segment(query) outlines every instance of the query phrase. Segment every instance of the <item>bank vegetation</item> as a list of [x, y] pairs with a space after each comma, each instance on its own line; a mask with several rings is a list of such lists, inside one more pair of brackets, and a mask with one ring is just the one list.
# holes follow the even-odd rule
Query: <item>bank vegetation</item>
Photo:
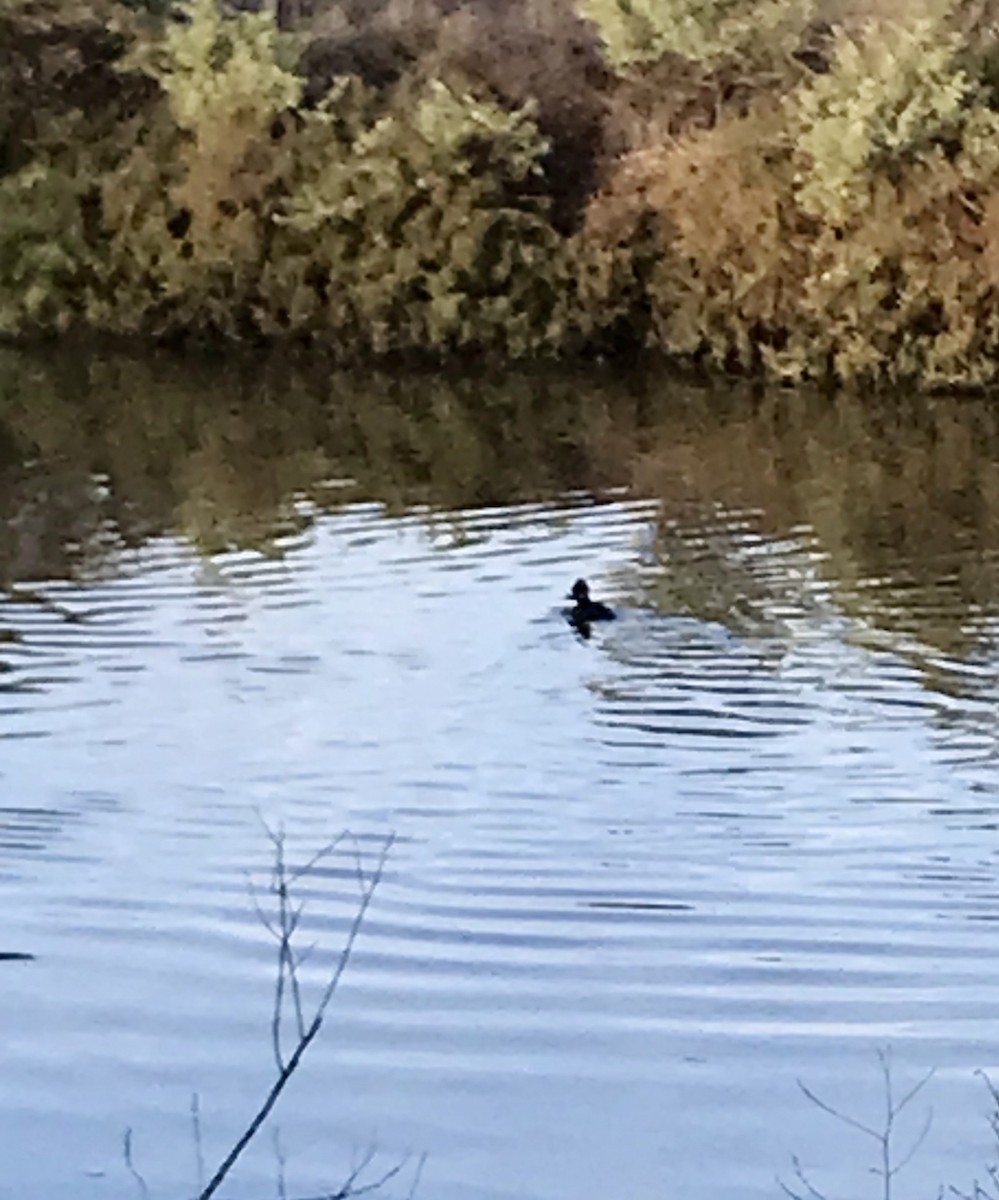
[[999, 0], [280, 0], [260, 6], [193, 0], [0, 0], [0, 334], [22, 339], [76, 330], [155, 339], [286, 341], [323, 347], [343, 362], [381, 356], [530, 358], [662, 354], [690, 365], [790, 381], [980, 388], [999, 373]]

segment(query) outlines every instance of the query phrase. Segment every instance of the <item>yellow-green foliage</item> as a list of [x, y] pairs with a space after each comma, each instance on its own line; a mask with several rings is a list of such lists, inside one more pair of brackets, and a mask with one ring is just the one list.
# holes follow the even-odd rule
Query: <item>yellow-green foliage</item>
[[302, 87], [295, 75], [278, 64], [277, 34], [272, 17], [269, 13], [224, 15], [215, 0], [191, 0], [188, 10], [189, 22], [168, 25], [162, 58], [153, 72], [160, 80], [169, 99], [170, 108], [178, 127], [193, 136], [204, 153], [225, 153], [231, 133], [245, 128], [255, 133], [274, 113], [298, 102]]
[[347, 143], [333, 134], [333, 127], [343, 127], [343, 106], [357, 103], [360, 85], [338, 89], [321, 112], [306, 117], [312, 128], [307, 175], [284, 202], [276, 219], [280, 229], [263, 280], [264, 310], [283, 314], [289, 326], [314, 330], [323, 326], [379, 352], [419, 348], [437, 351], [472, 346], [494, 346], [516, 355], [542, 348], [561, 338], [560, 268], [565, 252], [537, 194], [544, 146], [529, 111], [506, 112], [436, 82], [415, 98], [404, 97]]
[[804, 298], [813, 321], [833, 355], [834, 370], [841, 378], [912, 379], [934, 386], [979, 385], [995, 379], [999, 365], [999, 316], [994, 301], [999, 279], [999, 174], [996, 169], [997, 114], [973, 109], [966, 126], [959, 153], [951, 156], [938, 147], [926, 152], [906, 167], [897, 180], [877, 176], [867, 210], [849, 226], [848, 236], [837, 238], [832, 230], [824, 231]]
[[703, 61], [734, 55], [752, 45], [764, 45], [787, 50], [796, 41], [815, 8], [815, 0], [582, 0], [582, 11], [597, 26], [606, 45], [609, 58], [620, 69], [636, 63], [656, 61], [668, 53]]
[[112, 62], [127, 43], [128, 19], [108, 0], [1, 0], [0, 5], [0, 333], [62, 329], [78, 320], [85, 304], [85, 288], [99, 273], [99, 256], [90, 240], [102, 166], [106, 164], [121, 117], [120, 106], [132, 83], [128, 75], [115, 73]]
[[[167, 111], [150, 120], [127, 158], [106, 178], [102, 195], [116, 285], [112, 302], [95, 301], [93, 315], [122, 324], [158, 311], [164, 326], [199, 324], [236, 333], [243, 320], [241, 301], [259, 270], [264, 248], [267, 191], [279, 182], [284, 163], [282, 149], [272, 132], [276, 118], [300, 100], [301, 82], [280, 64], [273, 18], [266, 14], [223, 15], [215, 0], [193, 0], [189, 23], [169, 25], [163, 43], [146, 52], [146, 67], [163, 89]], [[122, 290], [135, 293], [122, 305]]]
[[33, 164], [0, 181], [0, 334], [67, 327], [77, 315], [73, 300], [93, 260], [84, 233], [80, 188], [68, 174], [43, 163]]
[[734, 118], [654, 152], [632, 155], [590, 216], [606, 239], [626, 240], [651, 215], [657, 245], [647, 284], [654, 342], [667, 351], [704, 358], [720, 366], [759, 369], [786, 381], [832, 377], [848, 383], [914, 380], [930, 386], [980, 385], [999, 377], [999, 313], [994, 302], [999, 280], [999, 114], [977, 107], [966, 113], [959, 149], [932, 147], [907, 160], [892, 160], [892, 170], [868, 175], [866, 203], [844, 221], [820, 218], [797, 203], [795, 152], [779, 108], [762, 109], [745, 118]]
[[[274, 30], [273, 12], [237, 16], [212, 0], [191, 0], [186, 23], [140, 19], [112, 0], [0, 0], [0, 333], [46, 333], [77, 326], [141, 334], [195, 333], [321, 339], [347, 358], [366, 353], [491, 351], [513, 356], [648, 344], [672, 354], [780, 378], [975, 384], [999, 379], [999, 93], [988, 81], [997, 43], [966, 0], [671, 0], [586, 0], [618, 65], [666, 55], [657, 65], [613, 81], [577, 26], [571, 35], [582, 56], [552, 52], [544, 62], [586, 63], [586, 120], [565, 116], [574, 89], [563, 80], [536, 103], [530, 70], [504, 92], [489, 20], [464, 22], [458, 57], [413, 41], [388, 72], [352, 72], [346, 42], [306, 90], [291, 54], [301, 44]], [[608, 138], [588, 156], [582, 131], [601, 137], [604, 88], [617, 104], [662, 87], [665, 111], [695, 109], [697, 118], [645, 122], [641, 140]], [[552, 223], [552, 199], [565, 201], [567, 166], [597, 162], [603, 170], [597, 195], [584, 172], [571, 200], [587, 206], [581, 231], [567, 215]], [[837, 26], [810, 25], [804, 62], [780, 69], [813, 14]]]
[[949, 0], [914, 0], [913, 10], [896, 20], [871, 18], [856, 29], [838, 34], [832, 70], [800, 89], [789, 103], [792, 131], [802, 158], [798, 180], [798, 200], [807, 211], [834, 222], [841, 222], [865, 203], [870, 182], [869, 169], [928, 145], [956, 128], [975, 87], [959, 65], [961, 41], [947, 24], [951, 16]]
[[491, 347], [515, 355], [559, 347], [587, 323], [569, 273], [580, 267], [587, 295], [611, 278], [599, 255], [584, 263], [549, 222], [540, 164], [547, 148], [528, 109], [509, 112], [438, 82], [403, 90], [388, 104], [356, 80], [341, 82], [316, 109], [299, 107], [298, 80], [280, 65], [278, 44], [263, 18], [224, 18], [208, 1], [200, 3], [191, 25], [172, 30], [154, 61], [167, 111], [148, 125], [130, 153], [104, 182], [102, 210], [110, 235], [113, 286], [89, 304], [92, 320], [115, 327], [206, 328], [234, 334], [256, 329], [270, 335], [334, 336], [342, 353]]
[[[121, 125], [113, 154], [105, 154], [99, 168], [84, 154], [66, 152], [39, 175], [20, 171], [4, 182], [32, 233], [0, 251], [0, 283], [15, 300], [1, 311], [6, 328], [58, 328], [77, 321], [119, 332], [160, 334], [175, 331], [334, 337], [341, 353], [490, 348], [514, 355], [560, 349], [600, 326], [594, 316], [598, 296], [608, 301], [628, 286], [610, 255], [561, 236], [550, 222], [542, 165], [547, 148], [529, 107], [509, 111], [438, 81], [408, 84], [388, 100], [355, 80], [338, 84], [316, 108], [301, 105], [301, 82], [281, 61], [283, 48], [267, 15], [225, 16], [212, 0], [194, 0], [188, 23], [168, 25], [162, 39], [135, 47], [126, 64], [155, 78], [159, 91], [139, 116]], [[35, 214], [32, 188], [52, 188], [60, 201]]]

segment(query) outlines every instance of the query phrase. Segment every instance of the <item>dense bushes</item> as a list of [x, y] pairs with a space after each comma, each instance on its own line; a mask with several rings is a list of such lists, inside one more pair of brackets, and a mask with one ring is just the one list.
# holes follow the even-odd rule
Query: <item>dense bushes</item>
[[768, 56], [794, 50], [816, 7], [816, 0], [666, 0], [583, 0], [583, 11], [596, 23], [606, 44], [608, 56], [617, 67], [627, 67], [637, 62], [656, 62], [669, 53], [697, 62], [751, 55], [760, 52]]
[[26, 165], [0, 179], [0, 329], [14, 333], [85, 325], [121, 333], [323, 336], [344, 354], [488, 349], [514, 356], [581, 346], [593, 331], [594, 292], [609, 303], [614, 274], [598, 253], [583, 263], [578, 242], [555, 229], [542, 164], [549, 147], [537, 129], [533, 103], [506, 108], [466, 84], [416, 76], [399, 80], [392, 96], [356, 77], [345, 76], [308, 104], [290, 52], [267, 14], [225, 14], [209, 0], [196, 0], [183, 22], [166, 23], [154, 41], [133, 21], [111, 59], [120, 71], [141, 71], [153, 83], [141, 118], [121, 121], [96, 144], [39, 145]]
[[994, 225], [999, 125], [959, 40], [950, 7], [931, 1], [901, 19], [873, 14], [844, 25], [834, 36], [823, 70], [756, 98], [746, 111], [721, 112], [711, 126], [622, 156], [605, 190], [591, 205], [590, 220], [619, 239], [633, 238], [642, 220], [653, 219], [657, 249], [648, 287], [656, 340], [671, 351], [706, 357], [719, 365], [764, 370], [786, 379], [833, 377], [850, 381], [915, 379], [933, 385], [983, 384], [994, 376], [997, 362]]
[[991, 381], [999, 363], [999, 43], [991, 0], [711, 0], [390, 0], [366, 4], [332, 0], [260, 5], [190, 0], [163, 16], [162, 5], [114, 0], [0, 0], [0, 330], [14, 336], [83, 326], [125, 334], [317, 338], [345, 357], [376, 353], [487, 351], [512, 356], [649, 348], [726, 368], [796, 379], [971, 385]]

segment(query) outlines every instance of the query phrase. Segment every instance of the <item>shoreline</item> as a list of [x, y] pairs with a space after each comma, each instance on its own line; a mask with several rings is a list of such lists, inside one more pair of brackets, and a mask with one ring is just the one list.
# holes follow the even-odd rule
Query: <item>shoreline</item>
[[907, 14], [840, 0], [736, 0], [709, 26], [695, 0], [670, 0], [640, 30], [624, 0], [512, 0], [504, 8], [473, 2], [454, 12], [443, 1], [292, 5], [250, 14], [203, 0], [167, 6], [143, 0], [19, 0], [0, 12], [0, 341], [27, 346], [59, 335], [157, 347], [262, 350], [321, 357], [344, 367], [428, 369], [474, 365], [628, 363], [694, 378], [966, 394], [999, 385], [999, 86], [999, 34], [963, 0], [919, 0]]

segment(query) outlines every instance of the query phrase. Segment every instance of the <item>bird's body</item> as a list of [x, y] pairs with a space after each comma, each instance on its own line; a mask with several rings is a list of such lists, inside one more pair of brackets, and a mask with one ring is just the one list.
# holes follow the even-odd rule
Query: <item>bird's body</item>
[[568, 611], [569, 620], [578, 627], [589, 626], [592, 622], [615, 620], [616, 616], [613, 610], [601, 602], [593, 600], [590, 596], [588, 583], [583, 579], [577, 579], [567, 598], [574, 600], [574, 607]]

